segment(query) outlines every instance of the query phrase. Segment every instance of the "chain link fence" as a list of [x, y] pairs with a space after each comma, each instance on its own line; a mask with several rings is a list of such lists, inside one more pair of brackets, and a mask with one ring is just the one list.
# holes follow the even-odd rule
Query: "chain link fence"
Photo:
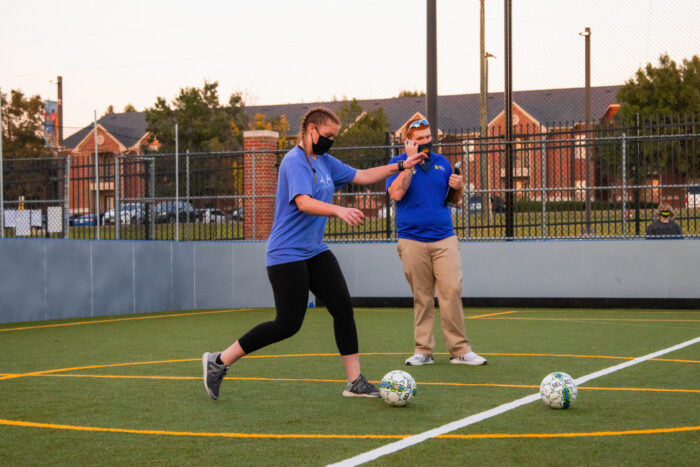
[[[698, 115], [638, 119], [631, 122], [601, 121], [591, 124], [575, 122], [515, 127], [513, 142], [507, 144], [496, 126], [487, 137], [479, 137], [479, 129], [445, 132], [433, 148], [454, 163], [462, 159], [466, 185], [462, 203], [451, 207], [455, 231], [462, 240], [600, 238], [641, 238], [661, 201], [670, 203], [685, 237], [700, 237], [700, 119]], [[255, 210], [245, 213], [244, 200], [261, 198], [253, 186], [246, 192], [244, 172], [260, 170], [244, 166], [244, 152], [128, 155], [98, 154], [96, 167], [94, 156], [39, 159], [7, 159], [3, 161], [4, 195], [2, 236], [11, 237], [82, 238], [160, 240], [245, 240], [245, 223], [256, 223]], [[366, 217], [362, 225], [354, 228], [335, 218], [328, 219], [326, 235], [327, 241], [396, 241], [396, 207], [386, 193], [384, 181], [370, 186], [347, 185], [335, 195], [335, 203], [361, 209]], [[334, 148], [332, 155], [359, 169], [385, 164], [404, 149], [389, 133], [384, 144]], [[505, 144], [513, 145], [513, 161], [506, 161]], [[286, 150], [277, 150], [277, 167]]]

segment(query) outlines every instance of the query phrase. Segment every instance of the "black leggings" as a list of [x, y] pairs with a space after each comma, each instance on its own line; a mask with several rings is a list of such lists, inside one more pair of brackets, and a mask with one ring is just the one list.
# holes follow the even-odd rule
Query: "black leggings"
[[268, 274], [273, 290], [276, 309], [276, 320], [262, 323], [253, 328], [238, 340], [246, 355], [271, 344], [293, 336], [301, 328], [307, 307], [309, 290], [323, 302], [333, 318], [336, 344], [341, 355], [347, 355], [358, 353], [358, 341], [350, 295], [339, 265], [334, 255], [328, 250], [308, 259], [267, 267]]

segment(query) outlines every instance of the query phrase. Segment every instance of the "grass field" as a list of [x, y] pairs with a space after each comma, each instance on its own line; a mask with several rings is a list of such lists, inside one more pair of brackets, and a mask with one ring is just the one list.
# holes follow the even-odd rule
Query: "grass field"
[[[0, 325], [0, 465], [66, 464], [71, 465], [199, 465], [323, 465], [343, 460], [537, 392], [541, 379], [551, 371], [564, 371], [577, 378], [700, 336], [700, 310], [465, 309], [467, 333], [476, 352], [488, 358], [488, 365], [475, 368], [449, 364], [438, 326], [436, 364], [422, 367], [403, 367], [403, 360], [412, 353], [412, 311], [407, 309], [356, 309], [363, 373], [375, 383], [389, 370], [407, 369], [417, 381], [418, 393], [406, 408], [394, 408], [377, 399], [343, 398], [344, 374], [332, 336], [332, 322], [324, 309], [311, 309], [301, 330], [296, 336], [246, 357], [230, 369], [217, 402], [206, 396], [201, 379], [201, 353], [222, 349], [255, 324], [273, 318], [274, 310], [259, 309], [181, 312]], [[700, 343], [581, 384], [576, 404], [569, 410], [552, 410], [537, 401], [377, 459], [372, 465], [697, 465], [700, 448]]]

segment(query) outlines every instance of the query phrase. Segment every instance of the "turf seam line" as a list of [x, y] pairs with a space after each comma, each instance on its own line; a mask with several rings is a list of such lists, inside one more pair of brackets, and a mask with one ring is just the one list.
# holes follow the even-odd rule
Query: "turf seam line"
[[[443, 435], [501, 414], [540, 399], [539, 392], [493, 408], [444, 425], [377, 448], [328, 466], [329, 467], [347, 467], [360, 465], [417, 444], [440, 435]], [[594, 379], [637, 364], [664, 354], [669, 353], [700, 342], [700, 336], [690, 340], [614, 366], [586, 375], [575, 380], [578, 385]]]

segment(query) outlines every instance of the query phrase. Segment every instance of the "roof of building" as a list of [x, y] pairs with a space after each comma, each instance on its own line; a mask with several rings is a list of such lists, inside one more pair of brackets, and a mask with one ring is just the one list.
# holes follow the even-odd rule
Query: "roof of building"
[[[548, 125], [556, 125], [560, 123], [580, 121], [584, 120], [585, 88], [564, 88], [556, 89], [513, 91], [513, 101], [541, 123]], [[471, 94], [438, 96], [438, 127], [444, 132], [450, 133], [458, 131], [477, 129], [480, 125], [479, 106], [479, 94]], [[381, 106], [386, 114], [393, 130], [397, 130], [417, 112], [426, 112], [426, 96], [417, 97], [399, 97], [380, 99], [363, 99], [357, 101], [365, 111], [373, 111]], [[285, 115], [290, 125], [288, 134], [293, 135], [298, 134], [301, 118], [311, 107], [322, 106], [337, 112], [348, 100], [309, 103], [245, 106], [245, 112], [252, 122], [256, 114], [261, 113], [268, 118]], [[145, 112], [131, 112], [105, 115], [97, 121], [118, 139], [127, 148], [133, 146], [146, 132]], [[602, 118], [610, 105], [617, 103], [617, 92], [620, 86], [600, 86], [591, 88], [591, 114], [594, 119]], [[490, 121], [504, 109], [504, 98], [501, 92], [488, 94], [488, 113]], [[64, 143], [67, 148], [74, 148], [94, 127], [89, 125], [66, 139]]]
[[[96, 121], [128, 149], [139, 141], [143, 137], [146, 132], [147, 124], [145, 118], [145, 112], [128, 112], [124, 113], [111, 113], [104, 116]], [[64, 146], [71, 149], [78, 145], [94, 128], [92, 123], [64, 140]]]
[[[585, 114], [585, 88], [565, 88], [557, 89], [518, 91], [513, 93], [513, 100], [538, 121], [544, 124], [557, 124], [561, 122], [583, 121]], [[451, 133], [456, 130], [480, 128], [479, 102], [480, 98], [479, 94], [437, 96], [438, 126], [443, 132]], [[393, 130], [397, 130], [418, 111], [424, 113], [426, 108], [426, 96], [417, 97], [399, 97], [384, 99], [365, 99], [357, 101], [365, 111], [371, 111], [381, 106], [386, 114]], [[246, 113], [252, 117], [258, 112], [270, 117], [285, 114], [290, 125], [289, 134], [297, 134], [302, 116], [312, 107], [322, 106], [336, 112], [348, 101], [330, 101], [326, 102], [275, 105], [247, 106]], [[618, 86], [591, 87], [591, 114], [594, 119], [602, 118], [611, 103], [615, 105]], [[488, 110], [489, 120], [504, 110], [504, 97], [502, 92], [488, 94]]]

